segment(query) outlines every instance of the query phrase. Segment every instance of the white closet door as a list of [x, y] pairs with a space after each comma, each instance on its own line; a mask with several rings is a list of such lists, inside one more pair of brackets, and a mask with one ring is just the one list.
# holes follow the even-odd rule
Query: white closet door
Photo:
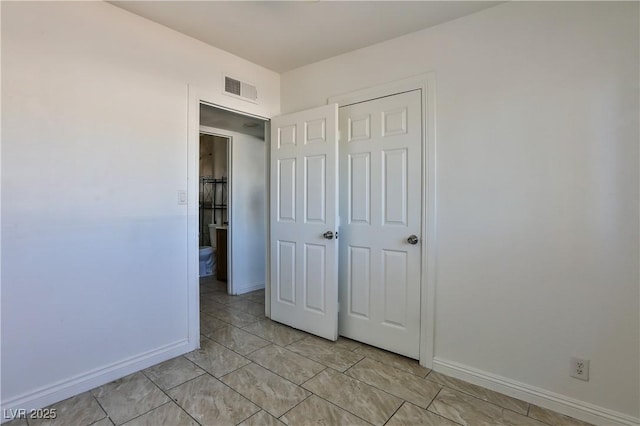
[[337, 129], [338, 111], [336, 103], [322, 107], [273, 118], [271, 124], [270, 198], [271, 319], [331, 340], [337, 339], [338, 283], [338, 242], [336, 238], [338, 205], [337, 150]]
[[421, 184], [422, 133], [421, 90], [416, 90], [340, 108], [340, 176], [341, 182], [340, 211], [341, 222], [340, 243], [340, 303], [339, 326], [340, 335], [414, 358], [419, 358], [420, 329], [421, 223], [422, 189]]

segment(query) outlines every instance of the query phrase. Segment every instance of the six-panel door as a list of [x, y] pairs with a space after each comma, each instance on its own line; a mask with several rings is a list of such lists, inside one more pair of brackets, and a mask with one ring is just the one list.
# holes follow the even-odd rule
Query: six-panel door
[[337, 275], [337, 261], [338, 249], [336, 239], [324, 237], [327, 232], [335, 233], [337, 229], [337, 118], [338, 112], [336, 103], [318, 108], [273, 118], [271, 126], [270, 226], [271, 280], [271, 319], [331, 340], [337, 339], [338, 282]]
[[420, 323], [421, 207], [422, 203], [421, 170], [422, 147], [421, 90], [417, 90], [339, 108], [340, 135], [339, 156], [341, 186], [340, 201], [340, 214], [341, 222], [339, 268], [340, 295], [339, 334], [347, 337], [414, 358], [419, 358]]

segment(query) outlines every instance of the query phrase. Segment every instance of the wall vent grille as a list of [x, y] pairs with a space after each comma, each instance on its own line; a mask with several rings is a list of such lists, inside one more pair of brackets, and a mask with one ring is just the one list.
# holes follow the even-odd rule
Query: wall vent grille
[[258, 97], [257, 90], [256, 86], [253, 85], [228, 76], [224, 76], [224, 93], [242, 98], [242, 99], [250, 101], [256, 103]]

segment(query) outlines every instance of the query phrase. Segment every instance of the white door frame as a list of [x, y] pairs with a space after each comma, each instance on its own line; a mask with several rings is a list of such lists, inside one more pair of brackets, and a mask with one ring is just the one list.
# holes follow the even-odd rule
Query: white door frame
[[[200, 347], [199, 283], [199, 240], [198, 236], [199, 214], [198, 208], [199, 194], [199, 146], [200, 124], [200, 105], [205, 104], [239, 114], [258, 118], [269, 122], [269, 118], [262, 116], [226, 107], [216, 103], [215, 99], [219, 97], [217, 93], [213, 93], [188, 85], [187, 126], [187, 272], [187, 308], [188, 348], [192, 350]], [[268, 276], [265, 285], [268, 285]]]
[[328, 98], [327, 103], [337, 103], [339, 107], [405, 92], [420, 89], [421, 95], [423, 116], [422, 137], [422, 188], [423, 192], [422, 215], [422, 231], [421, 240], [425, 242], [423, 246], [421, 264], [420, 350], [419, 361], [422, 366], [432, 368], [434, 353], [435, 321], [436, 253], [436, 183], [435, 82], [435, 72], [418, 75], [405, 79]]

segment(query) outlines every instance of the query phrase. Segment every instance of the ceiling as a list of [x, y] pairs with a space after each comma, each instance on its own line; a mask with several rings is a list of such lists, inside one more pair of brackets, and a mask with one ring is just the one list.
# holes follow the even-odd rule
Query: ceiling
[[281, 73], [312, 63], [458, 18], [501, 3], [495, 1], [241, 1], [109, 1], [114, 5], [151, 20], [275, 71]]

